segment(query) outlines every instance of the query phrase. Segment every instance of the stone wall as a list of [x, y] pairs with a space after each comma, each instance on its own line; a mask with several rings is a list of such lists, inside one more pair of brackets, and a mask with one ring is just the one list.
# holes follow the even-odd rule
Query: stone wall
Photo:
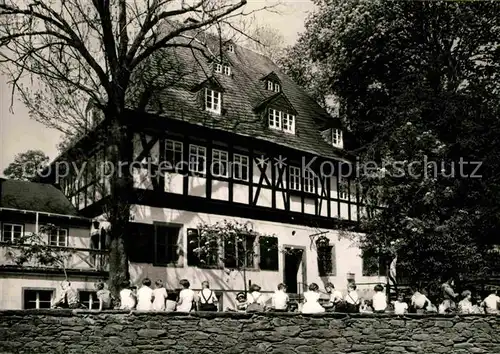
[[122, 312], [100, 312], [55, 310], [50, 311], [21, 310], [17, 311], [0, 311], [0, 353], [62, 353], [83, 353], [87, 354], [102, 353], [187, 353], [191, 354], [226, 353], [357, 353], [500, 353], [500, 318], [495, 316], [447, 316], [409, 315], [402, 317], [387, 315], [350, 315], [331, 313], [315, 315], [302, 315], [290, 313], [269, 313], [258, 315], [239, 313], [197, 313], [193, 314]]

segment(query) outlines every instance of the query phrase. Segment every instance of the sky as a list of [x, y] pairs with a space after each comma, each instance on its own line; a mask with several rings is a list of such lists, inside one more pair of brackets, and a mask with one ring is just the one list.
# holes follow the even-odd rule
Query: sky
[[[49, 156], [52, 161], [58, 154], [56, 146], [61, 136], [57, 130], [50, 129], [30, 118], [27, 109], [19, 100], [15, 99], [11, 109], [11, 89], [6, 76], [0, 74], [0, 176], [3, 176], [3, 171], [13, 160], [16, 154], [32, 149], [39, 149]], [[256, 14], [256, 20], [261, 25], [268, 25], [281, 31], [285, 39], [285, 45], [293, 45], [298, 37], [298, 33], [304, 31], [304, 23], [309, 11], [313, 10], [314, 6], [310, 0], [282, 0], [282, 4], [287, 4], [279, 7], [279, 13], [261, 12]], [[268, 5], [274, 0], [248, 0], [248, 11]]]

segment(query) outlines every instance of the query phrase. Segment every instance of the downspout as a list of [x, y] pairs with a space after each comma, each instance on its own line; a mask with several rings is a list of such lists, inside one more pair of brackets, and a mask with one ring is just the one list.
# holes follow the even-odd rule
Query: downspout
[[37, 234], [38, 236], [39, 230], [39, 214], [40, 213], [36, 212], [35, 230], [35, 234]]

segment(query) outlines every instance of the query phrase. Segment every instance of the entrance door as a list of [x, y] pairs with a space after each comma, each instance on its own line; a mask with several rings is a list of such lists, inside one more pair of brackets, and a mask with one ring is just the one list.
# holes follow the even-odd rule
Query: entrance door
[[305, 265], [305, 250], [300, 248], [285, 247], [284, 260], [284, 269], [283, 280], [287, 287], [287, 292], [297, 294], [299, 293], [299, 287], [302, 287], [306, 281], [305, 276], [306, 272]]

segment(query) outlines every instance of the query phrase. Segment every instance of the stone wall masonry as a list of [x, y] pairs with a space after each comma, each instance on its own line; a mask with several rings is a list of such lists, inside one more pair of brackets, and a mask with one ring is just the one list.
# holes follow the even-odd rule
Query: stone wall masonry
[[55, 353], [67, 354], [76, 353], [94, 354], [109, 353], [191, 353], [195, 354], [286, 353], [353, 353], [360, 354], [377, 353], [500, 353], [500, 317], [475, 315], [459, 316], [433, 315], [409, 315], [405, 316], [361, 314], [350, 315], [334, 313], [303, 315], [291, 313], [269, 313], [259, 314], [233, 313], [196, 313], [190, 314], [129, 312], [117, 311], [103, 312], [56, 310], [12, 310], [0, 312], [0, 353], [48, 354]]

